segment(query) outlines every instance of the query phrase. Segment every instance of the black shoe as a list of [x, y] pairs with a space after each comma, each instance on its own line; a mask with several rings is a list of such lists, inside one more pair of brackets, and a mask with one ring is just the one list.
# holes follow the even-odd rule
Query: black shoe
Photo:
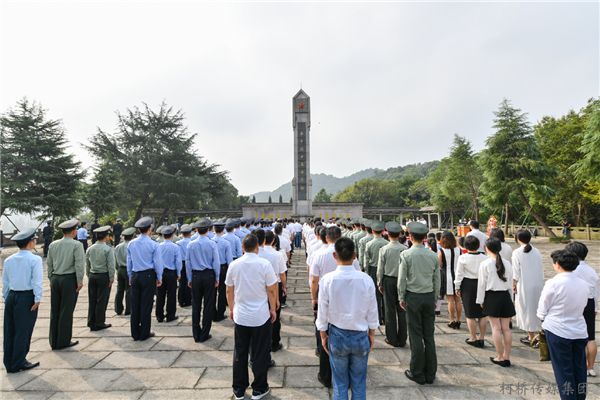
[[456, 321], [451, 321], [446, 325], [449, 327], [453, 329], [455, 329], [456, 325]]
[[484, 348], [485, 346], [485, 341], [483, 340], [477, 340], [477, 344], [476, 347], [480, 348]]
[[55, 350], [60, 350], [68, 348], [75, 346], [79, 344], [79, 341], [72, 341], [67, 345], [54, 349]]
[[98, 331], [106, 329], [112, 327], [112, 325], [110, 324], [102, 324], [104, 325], [97, 326], [93, 328], [90, 329], [93, 331]]
[[162, 323], [164, 320], [164, 318], [157, 318], [157, 322], [160, 323]]
[[474, 347], [479, 347], [479, 340], [469, 340], [469, 338], [467, 338], [466, 340], [465, 338], [465, 343]]
[[318, 349], [315, 349], [315, 356], [318, 358], [320, 358], [320, 353]]
[[145, 338], [143, 338], [137, 339], [140, 341], [144, 341], [152, 337], [155, 337], [155, 333], [154, 332], [150, 332], [149, 336]]
[[276, 343], [278, 344], [273, 344], [271, 350], [271, 352], [276, 352], [282, 349], [282, 344], [280, 343]]
[[270, 388], [265, 389], [267, 390], [261, 391], [253, 390], [251, 400], [258, 400], [262, 399], [267, 396], [270, 392], [271, 391]]
[[456, 321], [455, 324], [454, 329], [459, 330], [461, 325], [461, 321]]
[[126, 311], [124, 314], [124, 316], [129, 316], [131, 313], [132, 312]]
[[206, 341], [211, 339], [212, 337], [212, 336], [210, 333], [206, 338], [202, 339], [196, 339], [195, 342], [198, 343], [202, 343]]
[[510, 367], [511, 365], [510, 361], [508, 360], [495, 360], [494, 357], [490, 357], [490, 361], [493, 363], [502, 367]]
[[33, 363], [26, 361], [24, 365], [18, 370], [20, 371], [24, 371], [32, 369], [37, 367], [41, 364], [39, 362]]
[[213, 319], [214, 322], [220, 322], [226, 319], [227, 318], [223, 315], [215, 317]]
[[386, 339], [385, 337], [384, 342], [387, 344], [394, 347], [402, 347], [398, 344], [392, 343], [387, 337]]
[[121, 316], [123, 312], [122, 311], [120, 312], [116, 312], [116, 315]]
[[328, 388], [331, 388], [332, 384], [331, 381], [326, 381], [322, 378], [320, 374], [318, 374], [317, 377], [318, 381], [324, 386]]
[[438, 316], [440, 316], [441, 315], [441, 311], [435, 311], [435, 315]]
[[168, 323], [173, 321], [178, 320], [179, 317], [177, 316], [172, 317], [174, 318], [167, 318], [166, 321]]
[[426, 379], [425, 382], [427, 384], [433, 384], [435, 380], [435, 378], [431, 379]]
[[272, 368], [276, 366], [276, 362], [272, 359], [271, 358], [269, 365], [268, 364], [268, 369]]
[[411, 371], [407, 369], [404, 374], [410, 380], [420, 385], [424, 385], [425, 384], [425, 380], [417, 380], [413, 375]]

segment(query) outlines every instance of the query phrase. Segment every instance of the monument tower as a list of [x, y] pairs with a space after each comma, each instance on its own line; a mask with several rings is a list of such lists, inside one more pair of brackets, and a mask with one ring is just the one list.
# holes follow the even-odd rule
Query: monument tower
[[310, 97], [301, 89], [293, 98], [293, 120], [294, 142], [294, 177], [292, 181], [293, 191], [292, 195], [293, 207], [293, 214], [297, 217], [312, 217], [312, 181], [310, 173]]

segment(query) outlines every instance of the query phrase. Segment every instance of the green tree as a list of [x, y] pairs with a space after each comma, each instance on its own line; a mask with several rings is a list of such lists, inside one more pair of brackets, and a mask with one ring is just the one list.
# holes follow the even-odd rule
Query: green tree
[[68, 144], [65, 131], [60, 120], [49, 119], [40, 104], [23, 99], [0, 117], [1, 187], [1, 196], [0, 215], [7, 209], [22, 213], [40, 213], [43, 218], [68, 218], [78, 213], [81, 207], [81, 181], [84, 175], [79, 163], [67, 152]]
[[283, 198], [281, 194], [279, 196], [279, 203], [283, 203]]
[[315, 195], [314, 200], [314, 202], [319, 203], [326, 203], [331, 202], [332, 198], [331, 194], [328, 193], [325, 188], [323, 188]]
[[494, 127], [497, 131], [486, 140], [486, 148], [482, 153], [481, 161], [485, 179], [483, 186], [486, 201], [493, 206], [501, 204], [507, 205], [512, 197], [518, 201], [544, 229], [549, 236], [556, 236], [549, 228], [541, 214], [537, 209], [543, 201], [547, 200], [551, 191], [547, 183], [550, 177], [550, 173], [542, 161], [540, 152], [525, 114], [521, 110], [514, 107], [505, 98], [500, 105], [499, 109], [495, 114]]
[[92, 182], [86, 188], [84, 201], [96, 218], [101, 218], [117, 210], [121, 199], [121, 191], [122, 185], [120, 181], [120, 171], [113, 163], [107, 162], [101, 162], [95, 169], [95, 173]]
[[164, 103], [155, 111], [144, 104], [142, 108], [135, 107], [123, 113], [117, 113], [118, 123], [114, 133], [109, 133], [99, 129], [97, 134], [91, 139], [88, 149], [100, 161], [113, 163], [119, 170], [123, 190], [128, 195], [126, 199], [129, 207], [135, 209], [134, 220], [140, 217], [143, 209], [149, 207], [163, 209], [161, 221], [167, 216], [170, 210], [183, 208], [204, 209], [227, 191], [227, 173], [218, 171], [218, 165], [209, 164], [192, 149], [196, 134], [189, 134], [184, 123], [184, 116], [181, 110], [175, 111]]
[[582, 155], [580, 159], [576, 161], [573, 168], [575, 173], [579, 180], [584, 182], [584, 197], [600, 205], [600, 99], [591, 100], [583, 111], [585, 118], [585, 126], [582, 138], [582, 142], [579, 150]]
[[252, 201], [251, 201], [253, 204], [256, 203], [256, 198], [253, 194], [252, 199]]
[[272, 198], [270, 194], [268, 198], [268, 203], [272, 203]]

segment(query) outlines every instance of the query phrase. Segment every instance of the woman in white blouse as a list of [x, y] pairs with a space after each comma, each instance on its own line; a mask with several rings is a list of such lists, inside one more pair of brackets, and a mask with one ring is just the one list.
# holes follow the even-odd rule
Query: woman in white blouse
[[[585, 351], [588, 337], [586, 322], [583, 315], [588, 299], [588, 290], [586, 282], [578, 277], [573, 271], [578, 268], [579, 260], [575, 254], [566, 250], [556, 250], [551, 254], [554, 269], [557, 274], [546, 282], [539, 301], [537, 315], [542, 322], [546, 337], [557, 386], [560, 390], [561, 399], [576, 399], [585, 398], [586, 386], [586, 355]], [[564, 391], [567, 387], [572, 389], [572, 393]]]
[[[455, 284], [457, 297], [461, 297], [465, 312], [466, 319], [470, 337], [464, 341], [468, 344], [480, 348], [484, 348], [484, 343], [487, 324], [487, 319], [483, 314], [481, 306], [476, 303], [479, 271], [481, 263], [487, 260], [487, 256], [479, 252], [479, 239], [475, 236], [467, 236], [464, 241], [464, 247], [467, 249], [468, 253], [461, 255], [458, 260], [456, 272]], [[477, 329], [479, 326], [479, 338], [477, 335]]]
[[519, 328], [527, 332], [528, 336], [520, 339], [523, 344], [530, 345], [535, 335], [541, 328], [541, 323], [536, 314], [537, 306], [544, 283], [544, 276], [541, 253], [530, 244], [531, 238], [531, 233], [527, 230], [520, 230], [516, 233], [515, 238], [520, 247], [513, 252], [512, 256], [513, 278], [513, 291], [515, 295], [516, 323]]
[[449, 328], [460, 329], [461, 321], [462, 306], [460, 297], [456, 294], [455, 283], [454, 285], [456, 267], [461, 253], [460, 249], [457, 245], [456, 239], [452, 232], [448, 231], [444, 231], [441, 236], [440, 243], [438, 250], [438, 261], [440, 268], [440, 275], [441, 279], [440, 292], [441, 297], [445, 296], [447, 300], [450, 321], [448, 324]]
[[489, 319], [492, 326], [492, 334], [496, 351], [496, 357], [489, 357], [492, 362], [503, 367], [509, 367], [512, 341], [512, 333], [509, 326], [511, 319], [515, 314], [514, 305], [512, 301], [512, 268], [511, 263], [500, 256], [501, 242], [496, 238], [489, 238], [485, 244], [486, 252], [489, 258], [480, 265], [478, 280], [478, 286], [476, 303], [482, 305], [483, 312]]
[[500, 254], [502, 258], [510, 261], [512, 257], [513, 251], [512, 247], [505, 242], [505, 235], [503, 230], [499, 228], [493, 228], [490, 232], [490, 237], [494, 237], [500, 240], [501, 242], [502, 250], [501, 248]]

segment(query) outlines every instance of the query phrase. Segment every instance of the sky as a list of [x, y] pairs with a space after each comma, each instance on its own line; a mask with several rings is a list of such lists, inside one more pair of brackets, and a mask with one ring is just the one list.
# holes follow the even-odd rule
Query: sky
[[[574, 3], [469, 2], [287, 3], [259, 2], [214, 3], [165, 1], [1, 1], [0, 16], [0, 112], [5, 112], [23, 97], [40, 102], [51, 118], [61, 119], [72, 145], [70, 149], [86, 168], [93, 165], [93, 158], [82, 147], [98, 130], [115, 131], [117, 112], [146, 103], [155, 109], [162, 101], [184, 111], [189, 132], [197, 133], [195, 149], [210, 162], [222, 166], [242, 195], [276, 188], [293, 177], [292, 97], [301, 87], [311, 98], [311, 172], [346, 176], [365, 168], [385, 168], [438, 159], [447, 156], [454, 132], [469, 138], [475, 150], [483, 149], [487, 137], [493, 133], [493, 114], [504, 97], [527, 113], [533, 124], [545, 115], [558, 116], [585, 105], [588, 99], [599, 95], [600, 9], [598, 2]], [[261, 160], [271, 168], [256, 168]]]

